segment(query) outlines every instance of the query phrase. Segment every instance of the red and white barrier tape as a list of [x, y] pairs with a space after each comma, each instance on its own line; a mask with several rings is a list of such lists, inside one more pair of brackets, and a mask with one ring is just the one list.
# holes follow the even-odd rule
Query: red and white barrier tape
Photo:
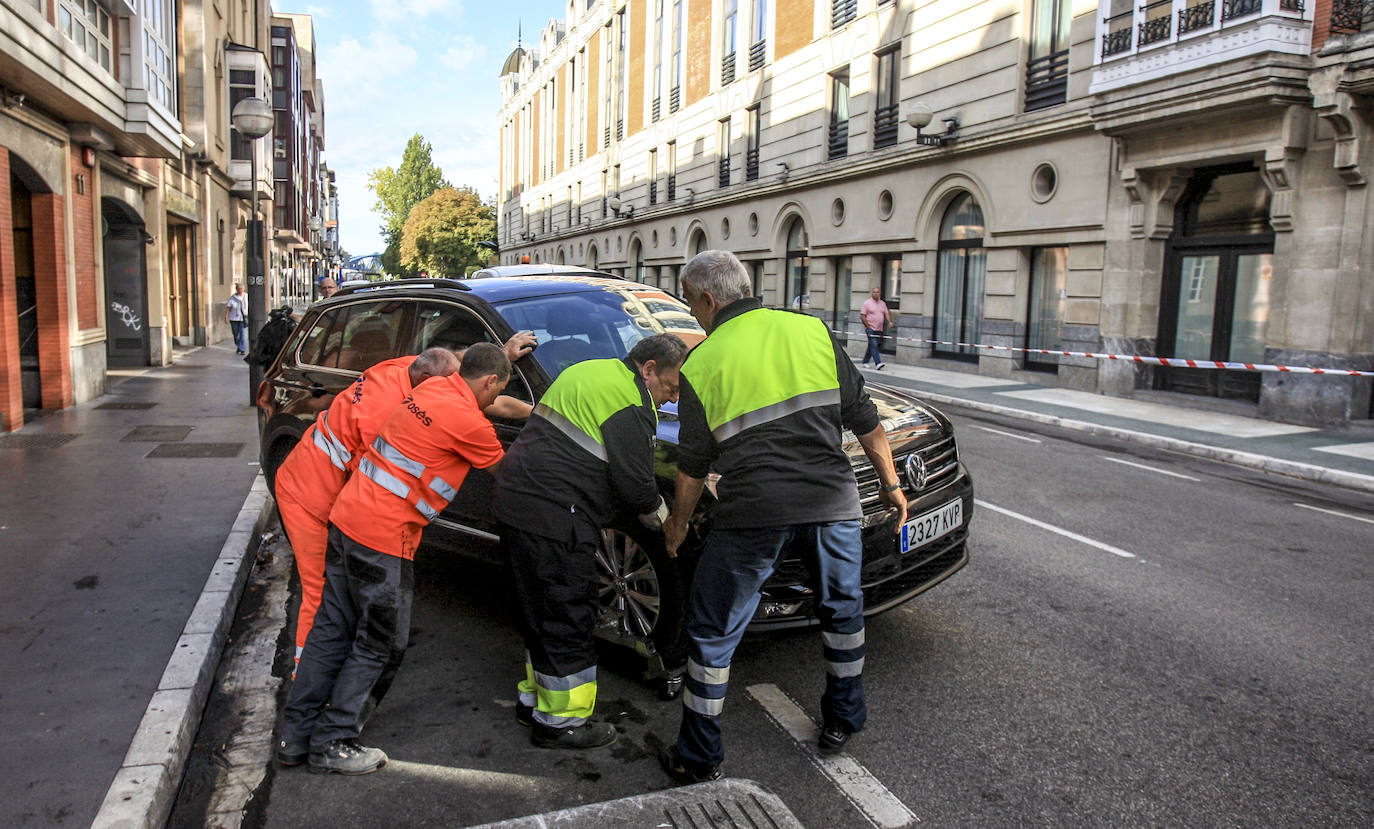
[[[1374, 377], [1374, 371], [1249, 363], [1237, 362], [1154, 357], [1143, 356], [1026, 348], [900, 337], [897, 341], [925, 344], [933, 344], [1002, 351], [1125, 361], [1143, 364], [1204, 369], [1240, 370], [1302, 374]], [[843, 334], [848, 338], [853, 335], [849, 332], [834, 332]]]

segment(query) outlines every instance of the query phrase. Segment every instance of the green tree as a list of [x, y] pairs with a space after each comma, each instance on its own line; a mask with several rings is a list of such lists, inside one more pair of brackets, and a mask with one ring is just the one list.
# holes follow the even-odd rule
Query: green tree
[[441, 169], [432, 162], [432, 145], [417, 133], [410, 138], [404, 150], [399, 168], [386, 167], [369, 171], [368, 186], [376, 195], [375, 211], [380, 214], [382, 221], [381, 232], [387, 246], [383, 256], [384, 267], [390, 272], [396, 272], [404, 269], [400, 248], [402, 232], [409, 214], [415, 206], [441, 188], [452, 187], [444, 178]]
[[426, 271], [435, 276], [462, 277], [473, 267], [483, 265], [489, 260], [490, 250], [478, 244], [494, 238], [496, 230], [496, 211], [491, 205], [483, 203], [477, 192], [467, 187], [459, 188], [445, 187], [413, 207], [403, 227], [400, 246], [401, 263], [408, 269]]

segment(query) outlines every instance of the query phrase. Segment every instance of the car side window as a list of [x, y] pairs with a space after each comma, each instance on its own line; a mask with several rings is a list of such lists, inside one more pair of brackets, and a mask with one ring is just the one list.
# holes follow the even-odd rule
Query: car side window
[[[439, 347], [460, 351], [475, 343], [484, 342], [503, 345], [474, 311], [453, 303], [421, 302], [417, 308], [413, 336], [405, 354], [417, 354], [428, 348]], [[505, 390], [507, 395], [531, 402], [534, 398], [517, 365]]]
[[460, 350], [478, 342], [496, 342], [496, 338], [478, 316], [470, 310], [455, 304], [432, 302], [423, 302], [418, 305], [413, 337], [405, 353], [414, 355], [430, 347], [442, 347], [454, 350]]
[[400, 355], [406, 321], [406, 312], [412, 304], [400, 301], [362, 303], [354, 305], [343, 330], [338, 356], [337, 368], [360, 372], [384, 360]]
[[343, 321], [346, 317], [347, 307], [332, 309], [321, 314], [303, 341], [298, 353], [299, 364], [336, 368], [339, 348], [342, 341], [343, 329]]

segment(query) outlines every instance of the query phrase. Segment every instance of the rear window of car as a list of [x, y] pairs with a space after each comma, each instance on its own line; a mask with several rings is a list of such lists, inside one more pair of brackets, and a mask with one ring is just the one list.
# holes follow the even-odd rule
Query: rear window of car
[[532, 330], [540, 342], [533, 356], [553, 378], [568, 366], [588, 359], [623, 358], [641, 340], [659, 333], [671, 332], [683, 338], [691, 348], [706, 336], [685, 305], [654, 289], [646, 296], [644, 291], [625, 289], [568, 293], [501, 302], [496, 308], [515, 330]]

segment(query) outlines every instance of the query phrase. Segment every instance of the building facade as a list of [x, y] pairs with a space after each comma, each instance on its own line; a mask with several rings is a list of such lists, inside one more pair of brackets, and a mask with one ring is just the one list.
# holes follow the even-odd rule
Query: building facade
[[[249, 142], [232, 130], [232, 106], [247, 96], [272, 97], [272, 79], [267, 56], [272, 13], [266, 0], [145, 0], [136, 4], [91, 0], [0, 0], [0, 321], [0, 432], [21, 427], [27, 409], [62, 408], [104, 394], [109, 368], [167, 364], [174, 345], [212, 344], [229, 336], [224, 304], [235, 283], [245, 281], [246, 230], [254, 186], [261, 201], [259, 214], [270, 222], [274, 197], [271, 139]], [[250, 174], [250, 154], [256, 151], [259, 175], [255, 185]], [[273, 304], [282, 300], [280, 280], [274, 280]]]
[[884, 347], [897, 359], [1118, 395], [1191, 394], [1240, 400], [1268, 418], [1333, 425], [1371, 417], [1368, 379], [1169, 369], [970, 345], [1369, 368], [1374, 361], [1374, 283], [1367, 254], [1372, 236], [1358, 173], [1368, 149], [1358, 76], [1369, 48], [1358, 34], [1324, 35], [1336, 9], [1294, 0], [1166, 0], [1141, 9], [1117, 0], [709, 0], [574, 0], [530, 48], [516, 48], [503, 66], [499, 232], [502, 260], [586, 264], [674, 290], [682, 263], [707, 247], [733, 250], [754, 274], [755, 290], [768, 304], [801, 308], [826, 319], [860, 353], [864, 342], [856, 308], [878, 286], [900, 322]]

